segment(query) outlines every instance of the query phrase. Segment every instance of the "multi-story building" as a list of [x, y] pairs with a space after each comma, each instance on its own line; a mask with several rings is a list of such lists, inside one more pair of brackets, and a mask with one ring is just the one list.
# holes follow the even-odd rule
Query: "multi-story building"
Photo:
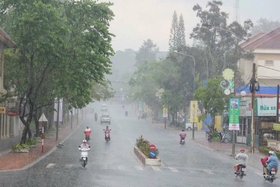
[[[253, 76], [253, 64], [255, 64], [255, 77], [258, 84], [256, 84], [259, 89], [255, 94], [257, 102], [255, 103], [259, 106], [254, 106], [260, 111], [261, 104], [263, 106], [270, 105], [269, 109], [273, 108], [272, 103], [264, 103], [268, 101], [267, 97], [274, 97], [274, 100], [277, 95], [277, 87], [280, 83], [280, 27], [267, 33], [260, 33], [254, 36], [241, 44], [239, 45], [246, 51], [250, 51], [254, 54], [254, 58], [250, 59], [241, 59], [239, 62], [239, 70], [241, 74], [242, 78], [246, 85], [236, 89], [236, 95], [241, 96], [241, 91], [245, 91], [247, 97], [243, 98], [243, 103], [241, 107], [241, 111], [240, 116], [241, 116], [240, 129], [242, 129], [238, 132], [238, 136], [239, 141], [244, 143], [247, 140], [243, 138], [251, 134], [251, 105], [251, 100], [250, 81]], [[261, 126], [261, 122], [268, 121], [276, 121], [276, 116], [269, 115], [260, 115], [257, 113], [255, 113], [256, 119], [256, 134], [262, 136], [259, 130]], [[276, 102], [275, 102], [275, 106], [277, 106]], [[272, 111], [270, 114], [274, 112]]]

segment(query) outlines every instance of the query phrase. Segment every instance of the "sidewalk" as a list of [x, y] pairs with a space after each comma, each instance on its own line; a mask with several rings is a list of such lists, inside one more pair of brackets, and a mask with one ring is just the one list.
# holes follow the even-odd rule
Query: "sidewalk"
[[235, 150], [234, 153], [235, 155], [239, 153], [241, 148], [244, 148], [246, 153], [247, 154], [249, 158], [248, 161], [248, 165], [252, 166], [253, 167], [262, 171], [263, 168], [260, 161], [262, 157], [266, 156], [262, 153], [261, 154], [257, 148], [255, 148], [255, 152], [253, 153], [250, 152], [250, 147], [244, 144], [235, 143], [235, 149], [233, 149], [233, 147], [232, 143], [213, 142], [209, 143], [205, 136], [205, 132], [201, 131], [195, 131], [195, 138], [193, 141], [198, 144], [198, 145], [221, 153], [230, 157], [233, 157], [232, 152], [233, 154], [233, 150]]
[[[220, 153], [230, 157], [232, 157], [233, 148], [232, 147], [232, 143], [211, 142], [211, 143], [207, 141], [204, 131], [194, 131], [194, 139], [192, 140], [192, 135], [192, 131], [186, 131], [187, 135], [187, 138], [191, 140], [200, 146]], [[253, 153], [250, 152], [250, 147], [244, 144], [235, 143], [235, 155], [239, 153], [241, 148], [244, 148], [249, 158], [248, 161], [248, 165], [249, 165], [261, 171], [263, 170], [263, 168], [260, 162], [261, 158], [265, 156], [264, 154], [259, 152], [260, 151], [256, 148], [255, 147], [255, 152]], [[165, 129], [165, 125], [161, 123], [152, 123], [150, 124], [159, 128], [164, 129], [169, 132], [174, 132], [178, 133], [182, 130], [180, 129], [182, 128], [173, 126], [166, 125], [166, 129]]]
[[63, 124], [59, 127], [58, 134], [58, 139], [56, 142], [56, 132], [54, 131], [51, 136], [47, 137], [46, 136], [44, 140], [43, 153], [42, 150], [42, 145], [41, 140], [38, 142], [36, 147], [34, 148], [30, 148], [28, 153], [16, 153], [11, 150], [12, 145], [20, 142], [21, 135], [17, 137], [9, 139], [4, 140], [0, 140], [0, 145], [1, 149], [0, 156], [0, 172], [2, 172], [14, 170], [21, 170], [26, 169], [30, 167], [52, 152], [56, 149], [58, 144], [63, 144], [63, 143], [66, 138], [67, 137], [71, 135], [71, 133], [75, 131], [79, 125], [80, 123], [81, 125], [82, 118], [79, 118], [79, 124], [77, 124], [77, 119], [73, 120], [72, 129], [71, 127], [71, 123], [70, 121]]

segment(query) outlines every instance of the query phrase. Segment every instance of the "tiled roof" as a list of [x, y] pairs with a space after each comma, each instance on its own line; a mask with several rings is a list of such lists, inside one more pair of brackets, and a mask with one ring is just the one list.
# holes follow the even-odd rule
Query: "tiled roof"
[[280, 28], [277, 28], [267, 33], [261, 33], [254, 36], [250, 39], [242, 43], [241, 46], [244, 50], [248, 50], [263, 49], [280, 49]]

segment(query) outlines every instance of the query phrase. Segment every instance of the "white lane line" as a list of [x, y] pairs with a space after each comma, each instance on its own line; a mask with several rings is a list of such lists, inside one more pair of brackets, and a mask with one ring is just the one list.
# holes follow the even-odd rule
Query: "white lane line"
[[263, 177], [263, 173], [261, 172], [254, 172], [255, 174], [260, 176]]
[[118, 124], [118, 126], [121, 130], [123, 128]]
[[159, 167], [155, 166], [151, 166], [154, 171], [161, 171], [161, 169]]
[[135, 145], [130, 137], [129, 139], [128, 137], [128, 141], [134, 146]]
[[203, 169], [203, 171], [209, 174], [213, 175], [214, 174], [211, 170]]
[[67, 164], [66, 163], [65, 168], [68, 169], [72, 168], [73, 164]]
[[57, 164], [51, 163], [50, 163], [45, 167], [48, 168], [52, 168]]
[[167, 167], [173, 172], [180, 172], [175, 168], [171, 167]]
[[143, 170], [143, 167], [138, 165], [133, 167], [137, 170]]

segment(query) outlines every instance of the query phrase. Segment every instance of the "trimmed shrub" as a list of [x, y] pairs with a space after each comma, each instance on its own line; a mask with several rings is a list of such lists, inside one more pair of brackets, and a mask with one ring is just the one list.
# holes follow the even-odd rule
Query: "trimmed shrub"
[[[143, 154], [148, 157], [150, 157], [150, 145], [149, 141], [145, 140], [147, 139], [144, 139], [142, 135], [137, 139], [136, 140], [136, 147], [140, 149]], [[156, 157], [157, 157], [159, 153], [158, 149], [154, 150], [156, 151]]]
[[14, 144], [12, 147], [13, 150], [18, 149], [29, 149], [29, 145], [27, 144]]

